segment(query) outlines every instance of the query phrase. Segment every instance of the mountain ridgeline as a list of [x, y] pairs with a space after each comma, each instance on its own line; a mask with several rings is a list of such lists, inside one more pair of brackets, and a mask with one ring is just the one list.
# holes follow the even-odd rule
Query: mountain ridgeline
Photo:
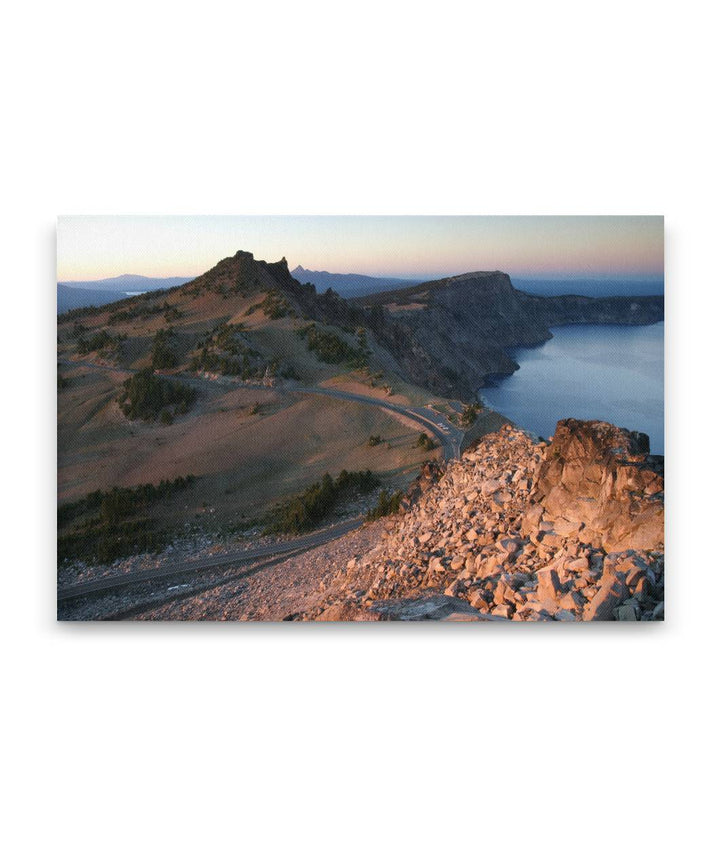
[[[508, 348], [538, 345], [552, 337], [549, 327], [570, 324], [607, 324], [642, 325], [656, 323], [664, 318], [664, 301], [662, 296], [621, 297], [613, 296], [595, 298], [576, 295], [544, 296], [532, 295], [515, 289], [508, 274], [496, 271], [470, 273], [426, 283], [397, 291], [372, 295], [352, 302], [386, 319], [385, 332], [389, 338], [412, 340], [412, 346], [403, 353], [397, 348], [395, 353], [403, 368], [416, 381], [444, 395], [454, 389], [454, 394], [469, 397], [480, 387], [488, 384], [494, 375], [507, 375], [517, 370], [518, 365], [507, 353]], [[395, 329], [391, 332], [386, 326], [390, 318]]]
[[[195, 279], [158, 294], [166, 296], [176, 292], [185, 297], [215, 296], [220, 300], [235, 295], [267, 295], [273, 306], [265, 309], [278, 318], [285, 314], [338, 327], [348, 333], [364, 327], [369, 347], [388, 368], [436, 394], [469, 400], [496, 375], [510, 374], [519, 368], [506, 351], [512, 347], [538, 345], [552, 337], [549, 327], [567, 324], [653, 324], [663, 319], [663, 296], [618, 297], [548, 296], [530, 295], [514, 288], [508, 275], [501, 272], [475, 272], [345, 300], [331, 288], [320, 294], [312, 283], [301, 284], [289, 271], [286, 259], [273, 263], [256, 260], [250, 252], [238, 251]], [[140, 297], [127, 299], [122, 305], [144, 300]]]
[[324, 291], [330, 288], [346, 298], [365, 296], [372, 293], [389, 290], [396, 290], [418, 284], [423, 280], [370, 276], [358, 274], [341, 274], [324, 271], [315, 271], [306, 269], [299, 265], [291, 271], [292, 276], [302, 283], [312, 283], [318, 291]]
[[552, 337], [549, 327], [570, 324], [609, 324], [640, 325], [656, 323], [664, 318], [663, 296], [599, 297], [568, 295], [545, 297], [527, 294], [514, 288], [508, 275], [501, 272], [476, 272], [346, 300], [330, 289], [319, 295], [312, 283], [301, 284], [290, 274], [285, 260], [272, 264], [254, 260], [252, 254], [240, 252], [182, 288], [187, 289], [237, 287], [237, 282], [278, 290], [302, 316], [348, 329], [363, 326], [370, 334], [371, 342], [407, 379], [438, 394], [472, 400], [478, 388], [489, 383], [494, 375], [510, 374], [519, 368], [506, 350], [513, 347], [538, 345]]

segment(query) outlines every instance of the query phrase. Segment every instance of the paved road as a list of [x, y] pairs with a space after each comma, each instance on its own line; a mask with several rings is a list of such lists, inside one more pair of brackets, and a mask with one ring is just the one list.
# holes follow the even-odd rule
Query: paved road
[[[441, 414], [428, 407], [412, 407], [396, 404], [378, 398], [326, 387], [309, 387], [289, 385], [273, 389], [280, 394], [291, 394], [322, 395], [382, 408], [391, 414], [396, 414], [417, 423], [422, 427], [430, 431], [440, 443], [445, 459], [459, 458], [461, 444], [464, 434]], [[214, 379], [182, 374], [168, 375], [159, 373], [163, 376], [176, 378], [199, 385], [219, 385], [234, 388], [241, 386], [228, 379]], [[135, 374], [136, 370], [121, 368], [77, 360], [59, 359], [58, 362], [64, 365], [76, 366], [128, 375]], [[241, 388], [266, 389], [264, 386], [244, 383]]]
[[460, 456], [460, 447], [464, 434], [443, 416], [430, 408], [424, 407], [411, 407], [395, 404], [381, 399], [336, 389], [320, 387], [296, 387], [289, 390], [303, 394], [322, 395], [383, 408], [391, 414], [397, 414], [405, 418], [414, 421], [430, 431], [441, 444], [445, 458], [450, 459]]
[[[134, 583], [143, 582], [189, 573], [198, 573], [231, 564], [236, 564], [300, 549], [308, 550], [340, 537], [362, 525], [362, 518], [358, 518], [301, 538], [277, 544], [187, 563], [168, 563], [159, 568], [98, 579], [68, 586], [58, 589], [58, 601], [65, 600], [104, 591]], [[446, 460], [459, 457], [463, 433], [440, 414], [428, 407], [411, 407], [395, 404], [381, 399], [331, 388], [294, 386], [285, 388], [275, 388], [275, 391], [286, 394], [321, 395], [378, 407], [390, 413], [411, 421], [430, 432], [439, 442]], [[94, 363], [60, 359], [61, 364], [102, 370], [128, 375], [134, 374], [135, 370], [112, 367]], [[188, 377], [184, 375], [176, 375], [184, 380], [214, 384], [222, 383], [208, 378]]]
[[303, 553], [304, 549], [300, 549], [275, 556], [259, 563], [253, 562], [239, 572], [224, 576], [220, 579], [213, 579], [202, 581], [194, 580], [182, 586], [176, 585], [155, 597], [151, 595], [128, 606], [112, 612], [99, 616], [97, 620], [108, 621], [118, 621], [132, 619], [158, 608], [165, 607], [171, 603], [176, 604], [195, 598], [203, 593], [256, 575], [278, 564]]
[[100, 578], [58, 588], [57, 601], [62, 601], [112, 589], [131, 584], [145, 582], [192, 573], [198, 573], [229, 565], [241, 564], [262, 558], [280, 555], [297, 551], [305, 551], [322, 545], [339, 538], [362, 525], [365, 519], [358, 517], [306, 536], [272, 544], [199, 560], [184, 562], [167, 562], [160, 567]]

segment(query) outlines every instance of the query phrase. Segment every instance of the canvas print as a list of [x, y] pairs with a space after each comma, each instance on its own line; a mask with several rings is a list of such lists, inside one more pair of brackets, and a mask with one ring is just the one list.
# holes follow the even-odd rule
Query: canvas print
[[549, 622], [654, 621], [664, 619], [664, 450], [663, 405], [664, 274], [663, 217], [352, 217], [121, 217], [59, 217], [57, 229], [57, 612], [66, 621], [352, 621]]

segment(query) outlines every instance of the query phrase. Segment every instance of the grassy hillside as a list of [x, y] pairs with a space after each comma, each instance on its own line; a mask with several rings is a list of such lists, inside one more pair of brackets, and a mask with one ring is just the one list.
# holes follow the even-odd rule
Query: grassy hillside
[[[58, 360], [63, 381], [58, 390], [58, 487], [60, 503], [79, 500], [92, 491], [172, 480], [192, 472], [198, 479], [185, 491], [166, 500], [158, 511], [165, 524], [176, 527], [198, 522], [211, 528], [236, 525], [258, 517], [278, 502], [291, 497], [328, 472], [373, 470], [389, 489], [408, 483], [423, 460], [436, 455], [416, 447], [417, 428], [402, 424], [378, 408], [347, 401], [292, 393], [293, 386], [331, 386], [399, 403], [441, 401], [402, 380], [392, 357], [363, 329], [347, 322], [331, 297], [324, 303], [289, 277], [286, 266], [269, 265], [240, 254], [184, 286], [127, 299], [98, 309], [74, 311], [58, 318]], [[183, 384], [194, 392], [165, 407], [129, 408], [130, 396], [125, 390], [141, 370], [154, 370], [155, 379]], [[159, 382], [151, 397], [165, 394]], [[369, 437], [380, 437], [380, 442], [369, 445]]]

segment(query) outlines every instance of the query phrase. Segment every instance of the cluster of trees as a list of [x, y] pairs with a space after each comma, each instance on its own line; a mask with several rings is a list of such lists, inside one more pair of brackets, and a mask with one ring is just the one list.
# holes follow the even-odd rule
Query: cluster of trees
[[258, 277], [254, 276], [251, 282], [246, 274], [239, 273], [231, 290], [243, 297], [248, 297], [252, 292], [257, 292], [260, 286], [260, 281]]
[[280, 374], [283, 378], [288, 379], [301, 380], [301, 377], [297, 370], [291, 365], [287, 365], [281, 369]]
[[161, 328], [156, 333], [153, 342], [151, 354], [151, 364], [153, 369], [168, 369], [174, 367], [179, 363], [175, 349], [176, 345], [176, 334], [172, 328]]
[[57, 545], [58, 553], [58, 561], [73, 560], [96, 561], [102, 563], [107, 563], [119, 558], [143, 552], [158, 552], [168, 544], [167, 533], [158, 531], [153, 520], [149, 518], [139, 518], [134, 520], [113, 524], [97, 522], [58, 537]]
[[244, 341], [238, 341], [238, 334], [242, 335], [245, 326], [241, 323], [239, 324], [224, 324], [216, 327], [206, 344], [213, 345], [220, 349], [225, 351], [232, 355], [245, 355], [255, 357], [260, 357], [261, 353], [252, 348]]
[[[127, 308], [119, 309], [111, 313], [108, 318], [108, 324], [113, 325], [133, 320], [139, 318], [144, 319], [161, 313], [170, 308], [166, 301], [162, 304], [158, 304], [148, 305], [145, 300], [139, 299], [146, 297], [143, 295], [132, 298], [133, 303], [127, 305]], [[149, 292], [151, 296], [155, 297], [157, 293]]]
[[79, 355], [84, 355], [95, 351], [99, 351], [107, 347], [116, 345], [118, 343], [125, 340], [124, 336], [113, 337], [107, 330], [103, 329], [88, 338], [82, 332], [77, 338], [77, 346]]
[[297, 335], [307, 340], [307, 346], [310, 351], [314, 352], [320, 361], [330, 364], [336, 364], [345, 363], [352, 368], [359, 369], [367, 367], [368, 353], [365, 347], [353, 347], [335, 333], [318, 329], [316, 324], [312, 323], [297, 330]]
[[203, 347], [200, 355], [193, 356], [190, 361], [189, 367], [191, 371], [203, 371], [214, 372], [230, 376], [235, 376], [242, 375], [244, 379], [248, 379], [251, 375], [251, 371], [249, 360], [245, 357], [242, 364], [237, 360], [220, 355], [214, 352], [210, 352], [207, 347]]
[[403, 495], [402, 491], [397, 491], [391, 494], [387, 490], [383, 489], [380, 494], [376, 505], [367, 513], [366, 518], [368, 521], [376, 520], [382, 517], [400, 512]]
[[235, 292], [245, 298], [249, 293], [249, 287], [246, 278], [241, 272], [237, 277], [235, 282], [234, 289]]
[[76, 501], [59, 506], [57, 513], [58, 528], [62, 527], [78, 517], [94, 512], [100, 512], [101, 519], [107, 522], [114, 522], [159, 500], [168, 498], [174, 494], [193, 485], [197, 479], [192, 473], [172, 480], [163, 480], [157, 485], [148, 483], [128, 488], [115, 487], [107, 491], [97, 490]]
[[57, 317], [57, 323], [61, 324], [74, 319], [85, 317], [99, 313], [102, 308], [95, 305], [80, 307], [68, 310]]
[[289, 302], [275, 290], [270, 290], [260, 305], [260, 307], [268, 318], [275, 320], [288, 316], [294, 316], [295, 314]]
[[379, 485], [378, 479], [370, 470], [349, 472], [344, 469], [335, 480], [327, 472], [320, 481], [313, 484], [302, 493], [275, 509], [266, 528], [267, 533], [288, 533], [297, 534], [311, 529], [319, 524], [333, 509], [341, 497], [347, 496], [352, 492], [365, 494]]
[[481, 410], [481, 406], [478, 403], [466, 405], [460, 417], [460, 423], [462, 427], [467, 428], [471, 427], [476, 421]]
[[436, 444], [425, 432], [421, 432], [415, 444], [416, 447], [422, 449], [426, 451], [431, 451], [436, 448]]
[[262, 310], [266, 316], [272, 320], [276, 320], [288, 316], [295, 317], [295, 313], [287, 299], [283, 297], [280, 293], [273, 289], [268, 292], [263, 301], [249, 306], [245, 313], [246, 316], [251, 316], [256, 310]]
[[192, 474], [172, 480], [163, 480], [158, 485], [146, 484], [131, 488], [114, 488], [108, 491], [96, 491], [77, 501], [60, 506], [57, 513], [59, 530], [80, 518], [86, 518], [68, 532], [58, 536], [58, 560], [80, 559], [106, 562], [138, 552], [157, 551], [167, 544], [168, 534], [157, 529], [155, 521], [146, 515], [149, 506], [193, 485], [197, 479]]
[[[246, 272], [241, 271], [235, 275], [228, 266], [224, 271], [219, 271], [219, 276], [213, 275], [204, 275], [196, 279], [192, 288], [185, 289], [195, 298], [203, 292], [216, 294], [226, 299], [232, 294], [238, 294], [244, 297], [259, 289], [260, 283], [256, 275], [251, 282]], [[221, 267], [222, 263], [216, 267]]]
[[264, 355], [237, 337], [244, 328], [244, 324], [224, 324], [216, 327], [197, 342], [197, 348], [202, 349], [199, 355], [193, 356], [190, 362], [190, 369], [195, 372], [200, 370], [214, 372], [230, 376], [239, 376], [244, 380], [263, 377], [267, 368], [273, 375], [277, 372], [280, 360], [274, 359], [269, 362], [258, 362]]
[[369, 384], [371, 388], [375, 388], [378, 381], [380, 381], [384, 377], [384, 373], [381, 371], [379, 371], [372, 373], [368, 371]]
[[259, 379], [263, 378], [267, 369], [273, 376], [277, 371], [280, 362], [275, 358], [268, 363], [253, 365], [247, 355], [243, 356], [241, 361], [215, 353], [203, 348], [200, 355], [193, 356], [189, 366], [191, 371], [203, 371], [214, 372], [229, 376], [240, 376], [242, 380]]
[[383, 441], [379, 435], [370, 435], [368, 442], [368, 446], [373, 447], [378, 445]]
[[132, 419], [141, 418], [147, 421], [154, 421], [163, 411], [167, 411], [172, 415], [178, 415], [188, 412], [197, 397], [197, 391], [188, 385], [155, 376], [152, 369], [148, 368], [138, 372], [125, 381], [118, 402], [125, 416]]

